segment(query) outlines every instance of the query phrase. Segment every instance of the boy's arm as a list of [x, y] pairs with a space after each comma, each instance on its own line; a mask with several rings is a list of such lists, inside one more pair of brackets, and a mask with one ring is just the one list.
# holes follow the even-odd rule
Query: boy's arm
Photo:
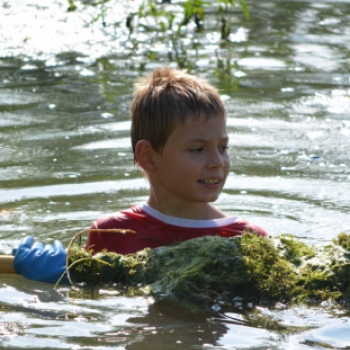
[[90, 228], [90, 229], [86, 243], [84, 247], [85, 250], [90, 251], [88, 250], [93, 250], [95, 253], [100, 251], [103, 249], [101, 245], [100, 235], [98, 231], [97, 232], [98, 226], [98, 220], [94, 222], [93, 222]]
[[252, 233], [255, 232], [260, 236], [268, 236], [267, 230], [266, 232], [264, 229], [257, 225], [253, 224], [250, 225], [250, 230]]
[[[33, 237], [29, 236], [20, 242], [18, 248], [13, 250], [14, 260], [14, 268], [16, 273], [28, 279], [43, 282], [52, 283], [56, 283], [64, 273], [66, 269], [66, 259], [67, 255], [60, 241], [56, 241], [51, 245], [44, 246], [44, 244], [40, 242], [35, 243]], [[64, 276], [61, 281], [66, 282], [68, 281], [66, 276]]]

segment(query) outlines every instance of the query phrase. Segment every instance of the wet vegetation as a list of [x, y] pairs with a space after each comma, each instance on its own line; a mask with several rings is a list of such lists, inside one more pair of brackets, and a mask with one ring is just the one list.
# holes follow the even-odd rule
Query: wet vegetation
[[135, 290], [148, 290], [156, 297], [187, 301], [201, 301], [211, 303], [221, 299], [222, 304], [229, 303], [236, 298], [257, 303], [264, 302], [316, 302], [326, 300], [348, 302], [350, 298], [350, 235], [341, 232], [332, 244], [321, 247], [308, 246], [289, 235], [271, 238], [258, 236], [254, 234], [246, 233], [242, 237], [226, 238], [208, 236], [190, 240], [174, 245], [145, 250], [126, 256], [108, 252], [99, 253], [93, 256], [88, 252], [74, 245], [69, 250], [69, 273], [72, 282], [91, 285], [106, 284], [122, 284], [130, 287], [134, 294]]
[[[232, 15], [235, 11], [235, 7], [239, 4], [247, 20], [251, 17], [247, 6], [244, 0], [216, 0], [212, 1], [194, 0], [187, 0], [176, 2], [169, 0], [156, 1], [150, 0], [143, 0], [139, 6], [129, 12], [125, 20], [125, 24], [131, 34], [137, 31], [141, 31], [163, 33], [170, 32], [173, 38], [179, 36], [182, 30], [189, 27], [194, 27], [196, 32], [203, 32], [206, 14], [216, 14], [218, 19], [217, 23], [216, 30], [220, 31], [222, 39], [227, 39], [230, 32], [232, 21]], [[107, 10], [105, 6], [110, 0], [102, 0], [104, 1], [88, 2], [93, 6], [100, 8], [100, 14], [95, 20], [102, 20], [102, 24], [106, 25], [103, 19]], [[76, 11], [77, 9], [74, 0], [68, 0], [69, 7], [68, 11]]]

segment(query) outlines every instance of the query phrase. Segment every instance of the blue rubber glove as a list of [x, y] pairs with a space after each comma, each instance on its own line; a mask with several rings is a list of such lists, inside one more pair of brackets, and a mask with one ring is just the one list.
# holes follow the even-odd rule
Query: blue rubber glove
[[[29, 236], [20, 242], [18, 248], [13, 250], [14, 260], [14, 268], [17, 274], [19, 274], [28, 279], [43, 282], [52, 283], [56, 283], [62, 275], [66, 269], [66, 259], [67, 255], [60, 241], [56, 241], [51, 245], [44, 246], [41, 242], [34, 243], [33, 237]], [[61, 282], [68, 282], [66, 275], [62, 278]]]

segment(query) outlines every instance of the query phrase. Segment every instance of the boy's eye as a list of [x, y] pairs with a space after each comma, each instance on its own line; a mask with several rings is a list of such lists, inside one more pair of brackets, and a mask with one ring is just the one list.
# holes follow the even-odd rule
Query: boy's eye
[[203, 149], [203, 147], [196, 147], [198, 148], [194, 148], [190, 149], [190, 152], [194, 153], [198, 153], [202, 151]]
[[[190, 152], [193, 153], [199, 153], [203, 151], [204, 149], [204, 147], [198, 147], [190, 149]], [[227, 151], [230, 148], [226, 145], [224, 146], [220, 146], [219, 149], [223, 152]]]

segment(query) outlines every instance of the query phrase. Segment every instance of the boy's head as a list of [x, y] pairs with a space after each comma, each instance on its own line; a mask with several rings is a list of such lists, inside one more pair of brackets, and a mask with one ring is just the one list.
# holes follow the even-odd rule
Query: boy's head
[[196, 118], [203, 116], [206, 118], [226, 116], [225, 108], [219, 96], [217, 91], [208, 81], [191, 75], [181, 70], [175, 70], [168, 68], [161, 68], [154, 70], [153, 74], [142, 79], [135, 85], [134, 98], [130, 109], [132, 118], [131, 137], [135, 164], [137, 161], [135, 154], [136, 143], [140, 140], [147, 140], [156, 152], [161, 153], [164, 146], [168, 138], [178, 124], [184, 121], [188, 118]]

